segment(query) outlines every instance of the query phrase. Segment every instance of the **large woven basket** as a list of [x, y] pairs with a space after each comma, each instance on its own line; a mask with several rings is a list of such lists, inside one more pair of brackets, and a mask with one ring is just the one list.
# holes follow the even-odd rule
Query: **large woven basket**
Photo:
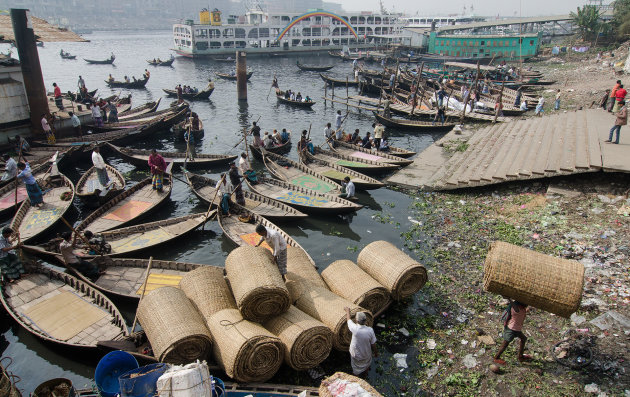
[[239, 311], [235, 309], [227, 309], [218, 312], [211, 316], [207, 323], [216, 341], [213, 352], [216, 361], [221, 365], [228, 376], [240, 382], [263, 382], [272, 377], [280, 367], [284, 358], [285, 348], [281, 340], [260, 325], [243, 319]]
[[365, 312], [368, 320], [368, 325], [372, 325], [373, 317], [372, 313], [345, 299], [326, 289], [318, 287], [307, 281], [291, 281], [286, 283], [293, 302], [296, 307], [310, 316], [324, 323], [333, 333], [333, 347], [338, 350], [343, 351], [348, 351], [352, 336], [347, 326], [345, 307], [350, 307], [351, 317], [354, 318], [357, 312]]
[[306, 370], [317, 366], [328, 357], [332, 348], [332, 333], [327, 326], [303, 312], [294, 306], [291, 306], [287, 312], [265, 322], [263, 325], [266, 329], [278, 337], [284, 344], [286, 348], [285, 355], [285, 362], [295, 370]]
[[260, 322], [286, 312], [290, 305], [289, 294], [271, 254], [267, 249], [244, 246], [233, 250], [226, 259], [225, 266], [230, 285], [239, 310], [244, 318], [251, 321]]
[[208, 358], [211, 351], [212, 341], [210, 333], [201, 315], [181, 290], [173, 287], [162, 287], [151, 292], [140, 302], [137, 312], [138, 320], [142, 326], [151, 344], [155, 356], [159, 361], [176, 364], [185, 364], [198, 360], [204, 360]]
[[186, 295], [206, 320], [213, 314], [221, 310], [230, 308], [235, 309], [237, 308], [235, 300], [224, 276], [222, 268], [211, 266], [202, 266], [186, 274], [180, 281], [180, 288]]
[[322, 272], [322, 277], [331, 291], [374, 313], [379, 313], [391, 300], [391, 296], [387, 289], [375, 280], [368, 274], [351, 261], [347, 260], [340, 260], [332, 263]]
[[490, 292], [496, 293], [563, 317], [568, 317], [579, 308], [582, 295], [584, 279], [584, 266], [577, 261], [558, 258], [539, 253], [504, 242], [493, 242], [484, 264], [484, 289]]
[[358, 255], [357, 264], [362, 269], [387, 289], [391, 294], [394, 300], [401, 300], [413, 295], [420, 290], [427, 280], [427, 273], [424, 267], [392, 244], [385, 241], [375, 241], [366, 246]]
[[287, 269], [286, 280], [295, 280], [305, 279], [316, 285], [327, 289], [328, 287], [316, 269], [311, 262], [307, 254], [303, 249], [299, 249], [288, 245], [287, 250]]
[[[355, 383], [359, 384], [362, 388], [371, 394], [371, 397], [383, 397], [377, 390], [364, 380], [358, 377], [342, 372], [338, 372], [323, 380], [320, 386], [318, 391], [320, 397], [337, 397], [331, 393], [328, 388], [328, 385], [338, 379], [344, 380]], [[369, 397], [363, 394], [362, 394], [362, 397]]]

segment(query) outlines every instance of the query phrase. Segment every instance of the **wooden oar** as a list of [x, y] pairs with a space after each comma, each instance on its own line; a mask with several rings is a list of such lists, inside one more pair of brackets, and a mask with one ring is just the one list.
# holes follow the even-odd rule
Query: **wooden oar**
[[71, 229], [76, 239], [77, 236], [92, 250], [99, 253], [99, 255], [103, 256], [104, 254], [98, 249], [90, 244], [86, 237], [82, 234], [77, 231], [64, 217], [60, 218], [65, 225]]
[[[268, 93], [267, 98], [266, 100], [268, 101], [271, 91], [274, 85], [273, 86], [273, 81], [272, 84]], [[274, 81], [276, 80], [276, 76], [274, 73]]]
[[[153, 258], [153, 256], [151, 256], [147, 267], [142, 292], [140, 296], [139, 303], [139, 305], [142, 301], [146, 291], [148, 280], [152, 266]], [[137, 323], [137, 309], [135, 314], [133, 323], [132, 324], [131, 331], [133, 334], [136, 325]]]
[[[245, 127], [244, 130], [244, 137], [240, 140], [238, 141], [236, 145], [235, 145], [229, 150], [232, 150], [236, 148], [245, 138], [247, 136], [251, 134], [247, 133], [247, 127]], [[256, 122], [257, 124], [261, 117], [261, 116], [259, 116]]]
[[[16, 180], [15, 195], [15, 202], [14, 204], [16, 208], [16, 214], [19, 209], [17, 205], [19, 182], [19, 181], [16, 173], [15, 182]], [[20, 140], [19, 145], [19, 150], [18, 161], [16, 165], [16, 167], [19, 163], [22, 157], [22, 144]]]

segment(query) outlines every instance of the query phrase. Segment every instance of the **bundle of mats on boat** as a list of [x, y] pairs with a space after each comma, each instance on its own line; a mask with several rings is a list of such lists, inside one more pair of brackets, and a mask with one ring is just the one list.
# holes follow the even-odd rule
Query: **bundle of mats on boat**
[[272, 377], [280, 367], [285, 356], [285, 347], [280, 339], [257, 323], [251, 322], [244, 319], [239, 311], [235, 309], [224, 309], [210, 316], [207, 320], [211, 333], [216, 341], [213, 351], [214, 358], [222, 367], [228, 376], [238, 381], [245, 382], [263, 382]]
[[390, 294], [387, 289], [351, 261], [347, 260], [339, 260], [330, 264], [322, 273], [322, 277], [331, 291], [368, 310], [373, 313], [377, 313], [384, 309], [391, 299]]
[[484, 266], [484, 289], [490, 292], [496, 293], [563, 317], [568, 317], [579, 309], [582, 295], [584, 280], [584, 266], [575, 260], [568, 260], [554, 257], [523, 248], [504, 242], [497, 241], [492, 243], [491, 248], [486, 258]]
[[338, 350], [343, 351], [348, 351], [351, 339], [351, 334], [347, 326], [345, 307], [349, 307], [352, 318], [359, 312], [365, 312], [368, 321], [367, 325], [371, 326], [373, 319], [372, 313], [362, 308], [348, 300], [337, 295], [329, 290], [317, 286], [307, 281], [304, 280], [300, 281], [291, 281], [286, 283], [293, 303], [297, 308], [319, 321], [325, 324], [333, 333], [333, 347]]
[[289, 293], [269, 250], [259, 247], [243, 246], [233, 250], [226, 259], [225, 266], [227, 277], [239, 310], [244, 318], [251, 321], [260, 322], [284, 313], [289, 309], [290, 304]]
[[192, 362], [198, 359], [203, 360], [209, 357], [212, 345], [212, 339], [204, 320], [183, 292], [179, 289], [172, 287], [162, 287], [151, 292], [140, 302], [137, 312], [138, 319], [151, 343], [155, 357], [162, 362], [177, 364], [184, 364]]
[[[345, 392], [349, 395], [363, 396], [367, 395], [366, 392], [372, 397], [383, 397], [379, 392], [366, 381], [358, 377], [342, 372], [337, 372], [321, 382], [318, 392], [320, 397], [334, 397], [340, 395], [346, 395], [341, 393]], [[365, 391], [365, 392], [361, 391], [359, 387]]]
[[266, 329], [278, 337], [284, 344], [286, 348], [285, 355], [285, 362], [295, 370], [303, 370], [314, 368], [327, 358], [331, 351], [333, 335], [329, 328], [326, 325], [303, 312], [294, 306], [291, 306], [288, 311], [265, 322], [263, 325]]
[[358, 254], [357, 265], [363, 270], [387, 289], [394, 300], [402, 300], [418, 292], [427, 281], [427, 273], [424, 267], [392, 244], [385, 241], [376, 241], [369, 244]]
[[298, 281], [302, 279], [305, 279], [322, 288], [328, 288], [326, 284], [312, 263], [307, 253], [302, 249], [290, 246], [287, 246], [287, 272], [286, 277], [287, 281], [293, 280]]
[[236, 309], [237, 306], [231, 291], [224, 277], [224, 269], [213, 266], [202, 266], [188, 273], [180, 280], [180, 288], [190, 300], [205, 319], [209, 318], [213, 314], [221, 310], [228, 309]]

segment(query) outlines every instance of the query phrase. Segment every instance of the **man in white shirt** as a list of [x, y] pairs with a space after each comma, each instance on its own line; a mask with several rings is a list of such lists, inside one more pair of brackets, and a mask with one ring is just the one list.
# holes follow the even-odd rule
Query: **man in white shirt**
[[72, 112], [68, 113], [71, 119], [72, 124], [74, 131], [77, 136], [82, 136], [81, 124], [80, 120], [77, 116], [77, 115]]
[[92, 156], [92, 161], [97, 173], [98, 178], [100, 183], [104, 188], [108, 186], [110, 180], [107, 172], [106, 165], [103, 158], [100, 154], [100, 150], [99, 146], [96, 146], [93, 151]]
[[359, 376], [365, 374], [370, 368], [372, 360], [372, 356], [378, 357], [378, 352], [375, 345], [376, 341], [374, 330], [367, 326], [367, 315], [363, 312], [358, 312], [355, 317], [356, 323], [352, 321], [349, 308], [345, 307], [347, 323], [348, 328], [352, 334], [352, 337], [349, 350], [351, 358], [351, 364], [354, 374]]
[[92, 116], [97, 127], [103, 127], [103, 121], [101, 111], [99, 106], [94, 102], [93, 102], [91, 106], [91, 110]]
[[215, 187], [218, 191], [218, 193], [221, 197], [221, 201], [220, 205], [223, 215], [231, 216], [229, 202], [231, 194], [232, 188], [230, 182], [228, 181], [227, 174], [223, 173], [219, 181]]
[[263, 241], [266, 241], [269, 246], [273, 249], [273, 255], [280, 273], [285, 281], [287, 270], [287, 244], [285, 240], [279, 232], [267, 228], [260, 223], [256, 228], [256, 233], [261, 236], [260, 240], [256, 246], [257, 247], [261, 245]]
[[341, 113], [341, 110], [338, 110], [336, 116], [335, 120], [336, 130], [340, 130], [344, 118]]
[[44, 132], [47, 138], [47, 140], [48, 144], [55, 144], [56, 140], [48, 121], [47, 115], [44, 113], [43, 115], [42, 113], [41, 124]]
[[356, 199], [356, 197], [354, 197], [355, 193], [355, 186], [353, 182], [351, 181], [350, 177], [346, 176], [342, 182], [342, 184], [345, 189], [345, 193], [343, 193], [339, 196], [348, 199]]
[[325, 138], [327, 142], [331, 140], [334, 132], [331, 127], [331, 123], [327, 123], [326, 127], [324, 130], [324, 132]]
[[251, 165], [247, 158], [247, 154], [244, 152], [242, 152], [239, 161], [239, 169], [241, 173], [242, 177], [247, 175], [247, 171], [251, 170]]
[[374, 126], [374, 132], [373, 141], [375, 149], [380, 147], [380, 142], [383, 137], [384, 127], [382, 124], [378, 123]]
[[8, 154], [3, 154], [3, 158], [5, 161], [5, 173], [2, 178], [3, 181], [15, 178], [18, 172], [17, 165], [16, 161]]

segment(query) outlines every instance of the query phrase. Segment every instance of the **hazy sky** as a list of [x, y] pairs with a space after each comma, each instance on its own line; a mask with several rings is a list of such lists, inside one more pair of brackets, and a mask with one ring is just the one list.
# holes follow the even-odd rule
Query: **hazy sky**
[[[588, 0], [448, 0], [444, 1], [434, 0], [383, 0], [383, 4], [388, 11], [394, 11], [414, 15], [417, 11], [419, 15], [446, 15], [455, 13], [461, 14], [465, 5], [468, 13], [472, 4], [475, 15], [492, 16], [499, 14], [503, 16], [518, 16], [521, 11], [523, 16], [553, 15], [560, 14], [567, 14], [571, 11], [575, 11], [577, 7], [585, 4]], [[379, 11], [379, 0], [335, 0], [341, 3], [346, 11], [359, 11], [364, 10]], [[604, 0], [605, 5], [613, 0]]]

